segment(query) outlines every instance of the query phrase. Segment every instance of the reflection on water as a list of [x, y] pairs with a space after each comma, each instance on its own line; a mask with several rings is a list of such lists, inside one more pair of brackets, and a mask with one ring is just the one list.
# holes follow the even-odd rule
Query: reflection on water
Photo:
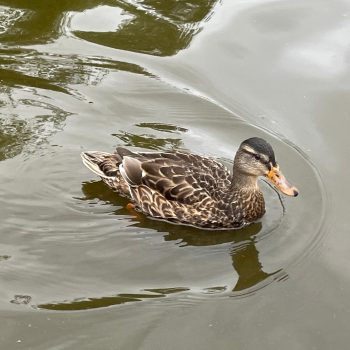
[[[173, 224], [168, 222], [147, 217], [141, 213], [126, 208], [129, 199], [119, 196], [101, 181], [83, 182], [82, 189], [83, 196], [77, 200], [88, 202], [88, 206], [93, 207], [106, 204], [110, 207], [115, 209], [113, 214], [128, 222], [128, 228], [134, 227], [136, 232], [158, 232], [163, 238], [163, 242], [173, 242], [174, 246], [183, 249], [194, 249], [190, 247], [209, 247], [222, 246], [228, 257], [229, 266], [233, 268], [231, 281], [225, 280], [223, 284], [209, 285], [203, 284], [200, 288], [200, 295], [224, 293], [229, 292], [231, 296], [239, 296], [252, 293], [287, 274], [280, 267], [271, 272], [266, 272], [257, 247], [258, 237], [275, 228], [266, 224], [264, 228], [262, 223], [258, 222], [238, 230], [222, 230], [218, 231], [204, 230], [188, 226]], [[136, 291], [132, 289], [127, 293], [118, 293], [114, 295], [98, 296], [90, 296], [42, 304], [35, 306], [43, 309], [72, 311], [79, 310], [93, 309], [157, 298], [163, 298], [172, 294], [194, 292], [191, 284], [179, 286], [168, 286], [171, 281], [164, 282], [165, 286], [159, 289], [149, 288], [152, 283], [151, 279], [148, 286], [144, 281], [144, 287]], [[184, 147], [182, 140], [183, 135], [189, 132], [188, 129], [171, 124], [150, 122], [137, 123], [128, 133], [124, 131], [113, 135], [129, 146], [150, 149], [161, 150]], [[283, 208], [278, 208], [271, 218], [278, 213], [283, 213]], [[138, 256], [135, 256], [135, 267], [137, 264]], [[206, 259], [211, 259], [210, 251]], [[171, 270], [171, 264], [168, 268]]]
[[175, 241], [179, 247], [194, 246], [213, 246], [221, 244], [230, 243], [230, 256], [232, 260], [232, 265], [237, 275], [238, 273], [238, 279], [232, 291], [239, 292], [249, 289], [249, 292], [254, 291], [254, 286], [258, 286], [269, 284], [272, 280], [266, 281], [269, 277], [277, 275], [279, 279], [284, 273], [281, 268], [271, 273], [266, 273], [263, 269], [263, 264], [259, 259], [259, 253], [256, 246], [256, 237], [262, 229], [262, 225], [260, 222], [252, 224], [242, 229], [237, 230], [219, 231], [211, 231], [194, 228], [185, 227], [180, 225], [173, 225], [166, 222], [152, 220], [141, 215], [139, 215], [134, 219], [140, 221], [133, 226], [148, 228], [152, 228], [162, 233], [167, 232], [163, 237], [165, 241]]
[[67, 117], [73, 114], [57, 104], [54, 98], [48, 96], [48, 92], [66, 94], [80, 100], [86, 99], [72, 86], [81, 85], [97, 85], [110, 71], [123, 71], [148, 76], [152, 76], [138, 65], [125, 62], [93, 58], [78, 58], [74, 56], [64, 57], [53, 55], [40, 54], [32, 50], [28, 50], [4, 48], [0, 50], [0, 75], [1, 79], [0, 92], [0, 160], [10, 158], [20, 154], [26, 146], [30, 151], [47, 142], [48, 137], [61, 130]]
[[26, 145], [28, 146], [27, 151], [31, 152], [38, 149], [47, 142], [48, 138], [54, 133], [62, 128], [62, 125], [68, 115], [70, 114], [50, 104], [36, 101], [31, 99], [21, 99], [15, 102], [13, 110], [19, 109], [25, 105], [28, 109], [39, 110], [43, 111], [42, 115], [36, 115], [32, 120], [20, 119], [20, 116], [15, 114], [8, 116], [0, 113], [0, 161], [9, 158], [13, 157], [21, 153]]
[[[20, 86], [25, 87], [30, 87], [49, 90], [64, 93], [70, 93], [62, 85], [67, 83], [70, 79], [69, 78], [68, 72], [72, 72], [72, 68], [59, 65], [57, 66], [58, 62], [52, 56], [48, 61], [38, 55], [35, 51], [25, 50], [1, 49], [0, 52], [0, 60], [1, 68], [0, 73], [3, 84], [8, 87], [16, 87]], [[78, 71], [74, 75], [78, 75]]]
[[[256, 309], [259, 298], [251, 298], [249, 303], [240, 303], [239, 297], [249, 295], [272, 282], [293, 274], [291, 264], [310, 254], [312, 244], [318, 239], [324, 211], [323, 190], [317, 174], [304, 155], [278, 138], [238, 119], [230, 112], [191, 93], [190, 87], [204, 89], [210, 98], [219, 98], [239, 114], [253, 120], [256, 114], [240, 96], [260, 89], [257, 105], [269, 94], [256, 84], [260, 63], [270, 65], [260, 46], [268, 37], [270, 53], [280, 52], [276, 45], [282, 27], [287, 40], [289, 27], [284, 25], [290, 14], [276, 12], [284, 2], [274, 2], [271, 9], [266, 2], [256, 5], [257, 13], [242, 12], [225, 31], [219, 30], [221, 18], [204, 32], [197, 45], [191, 45], [196, 34], [200, 32], [215, 8], [220, 10], [223, 3], [216, 0], [163, 1], [149, 0], [63, 0], [49, 3], [43, 0], [0, 0], [0, 41], [4, 46], [0, 50], [0, 163], [2, 176], [0, 221], [1, 241], [0, 261], [2, 288], [0, 299], [1, 309], [11, 309], [14, 323], [23, 323], [27, 304], [42, 309], [67, 311], [96, 309], [125, 304], [137, 304], [136, 312], [159, 299], [159, 312], [167, 312], [167, 305], [197, 302], [222, 297], [222, 307], [230, 311], [218, 315], [229, 323], [232, 318], [231, 308], [238, 313]], [[125, 208], [127, 200], [119, 197], [100, 181], [83, 182], [94, 177], [80, 164], [79, 153], [87, 148], [109, 151], [118, 144], [150, 150], [184, 149], [230, 159], [242, 139], [254, 135], [265, 137], [275, 145], [283, 167], [303, 188], [302, 194], [294, 203], [286, 200], [284, 209], [273, 191], [262, 182], [263, 190], [267, 192], [268, 211], [262, 221], [237, 231], [206, 231], [151, 219]], [[133, 307], [91, 313], [90, 323], [98, 322], [108, 332], [109, 317], [118, 318], [124, 312], [122, 323], [134, 323]], [[287, 82], [276, 75], [285, 76], [291, 67], [276, 64], [270, 72], [281, 86]], [[144, 326], [152, 323], [152, 315], [146, 311], [139, 320]], [[162, 82], [170, 78], [189, 89], [183, 90]], [[215, 50], [203, 60], [207, 38]], [[32, 348], [46, 347], [40, 336], [35, 338]], [[135, 329], [125, 336], [142, 338], [145, 333]], [[45, 318], [51, 312], [35, 312], [28, 317]], [[277, 130], [283, 131], [287, 117], [281, 117]], [[260, 295], [273, 299], [275, 287]], [[78, 323], [71, 322], [72, 330], [83, 329], [76, 314]], [[165, 76], [156, 76], [144, 67], [151, 67]], [[280, 106], [273, 105], [266, 113], [281, 111]], [[238, 7], [247, 4], [254, 9], [253, 2], [237, 2]], [[243, 91], [238, 96], [229, 81]], [[61, 328], [57, 326], [51, 338], [56, 338]], [[297, 53], [292, 42], [288, 50]], [[208, 312], [211, 303], [202, 303]], [[219, 32], [210, 38], [214, 27]], [[278, 24], [266, 29], [273, 21]], [[138, 64], [128, 63], [128, 57]], [[173, 55], [171, 60], [161, 58]], [[229, 297], [237, 298], [233, 304]], [[63, 313], [54, 318], [68, 316]]]
[[30, 303], [32, 299], [31, 296], [25, 295], [15, 295], [13, 299], [13, 300], [10, 301], [10, 303], [20, 305], [26, 305]]
[[[56, 39], [60, 36], [68, 14], [81, 17], [70, 21], [74, 34], [83, 39], [103, 45], [124, 50], [139, 52], [160, 56], [170, 56], [187, 47], [193, 38], [201, 30], [201, 23], [209, 17], [217, 0], [198, 0], [184, 1], [170, 0], [166, 1], [144, 0], [133, 1], [91, 0], [77, 0], [73, 1], [63, 0], [55, 2], [47, 6], [47, 1], [43, 0], [30, 1], [20, 0], [2, 0], [0, 4], [10, 7], [3, 10], [3, 16], [2, 27], [0, 31], [0, 40], [4, 43], [10, 44], [15, 43], [29, 44], [46, 43]], [[106, 28], [104, 33], [100, 28], [107, 21], [113, 20], [109, 14], [116, 11], [121, 11], [119, 16], [114, 16], [115, 23]]]
[[11, 258], [10, 256], [6, 255], [1, 255], [0, 258], [0, 262], [4, 260], [7, 260]]
[[[231, 230], [213, 231], [172, 224], [167, 222], [148, 218], [141, 214], [137, 213], [133, 219], [135, 222], [133, 226], [141, 228], [147, 228], [155, 230], [163, 234], [164, 241], [175, 241], [175, 244], [180, 247], [197, 246], [212, 246], [226, 244], [230, 245], [229, 253], [231, 258], [234, 271], [238, 275], [238, 279], [233, 289], [234, 292], [241, 292], [247, 289], [251, 292], [251, 288], [259, 284], [269, 284], [272, 280], [266, 281], [271, 276], [278, 274], [279, 278], [283, 274], [281, 268], [271, 273], [267, 273], [263, 271], [263, 264], [259, 259], [259, 253], [256, 246], [256, 237], [262, 229], [262, 224], [258, 222], [238, 230]], [[125, 211], [119, 211], [115, 214], [125, 214]], [[84, 187], [89, 185], [87, 182]]]
[[93, 309], [100, 308], [134, 302], [142, 301], [148, 299], [162, 298], [168, 295], [176, 293], [180, 293], [188, 290], [187, 288], [183, 288], [179, 287], [180, 288], [152, 289], [145, 289], [139, 293], [122, 294], [118, 294], [114, 296], [110, 296], [97, 298], [92, 298], [76, 299], [72, 301], [68, 301], [55, 303], [43, 304], [37, 305], [36, 307], [43, 309], [61, 311], [73, 311]]
[[136, 124], [137, 127], [148, 128], [159, 131], [171, 133], [181, 132], [183, 133], [188, 132], [188, 129], [178, 126], [172, 124], [158, 123], [150, 123], [142, 122], [144, 123], [140, 123]]
[[[154, 150], [163, 150], [170, 149], [179, 150], [183, 148], [183, 142], [180, 134], [187, 132], [188, 130], [184, 128], [169, 124], [159, 123], [141, 123], [134, 125], [137, 127], [145, 130], [150, 129], [154, 132], [161, 132], [156, 134], [144, 133], [143, 134], [123, 131], [111, 135], [118, 137], [117, 138], [123, 142], [124, 146], [130, 146], [137, 147], [145, 149]], [[161, 137], [160, 134], [164, 132], [179, 135], [179, 137]]]
[[[262, 263], [259, 260], [259, 253], [257, 249], [253, 238], [242, 242], [232, 248], [231, 253], [233, 267], [238, 274], [239, 278], [233, 290], [235, 292], [240, 292], [258, 285], [260, 288], [271, 282], [268, 278], [273, 276], [273, 279], [279, 279], [284, 278], [288, 275], [280, 269], [271, 273], [264, 272]], [[252, 289], [254, 292], [256, 289]]]
[[[119, 208], [113, 214], [124, 217], [127, 215], [131, 221], [130, 226], [146, 229], [154, 230], [163, 235], [164, 241], [174, 241], [175, 245], [183, 249], [186, 247], [211, 246], [228, 244], [230, 247], [228, 251], [232, 264], [235, 283], [232, 291], [234, 296], [254, 292], [257, 288], [261, 288], [275, 280], [286, 276], [285, 272], [281, 269], [268, 273], [263, 270], [263, 264], [259, 259], [259, 252], [256, 246], [256, 237], [262, 229], [262, 223], [256, 223], [239, 230], [213, 231], [172, 224], [164, 221], [152, 219], [133, 211], [128, 210], [125, 206], [128, 200], [118, 196], [113, 192], [101, 181], [83, 183], [82, 190], [85, 196], [79, 199], [92, 203], [101, 202], [111, 204]], [[175, 287], [156, 289], [143, 289], [136, 293], [118, 294], [113, 296], [84, 298], [37, 305], [37, 307], [44, 309], [73, 311], [87, 309], [92, 309], [156, 298], [161, 298], [171, 294], [191, 291], [191, 286], [186, 287]], [[227, 292], [227, 285], [211, 287], [202, 286], [202, 294], [209, 294]]]
[[0, 49], [0, 63], [1, 67], [0, 72], [2, 83], [6, 88], [23, 87], [29, 87], [35, 89], [41, 89], [68, 94], [78, 94], [69, 86], [81, 84], [86, 85], [98, 85], [106, 75], [112, 71], [126, 71], [131, 73], [147, 75], [151, 75], [138, 65], [125, 62], [93, 58], [79, 58], [75, 56], [66, 56], [62, 57], [57, 55], [40, 54], [34, 50]]
[[[192, 39], [200, 30], [201, 26], [201, 22], [206, 20], [209, 16], [217, 0], [193, 0], [180, 2], [176, 0], [170, 0], [161, 2], [153, 0], [140, 0], [135, 2], [127, 1], [117, 1], [118, 5], [123, 11], [118, 22], [114, 23], [116, 28], [114, 31], [106, 30], [106, 32], [94, 31], [92, 26], [89, 31], [89, 19], [92, 15], [104, 17], [110, 11], [107, 6], [104, 12], [100, 8], [96, 8], [93, 14], [85, 14], [86, 17], [85, 22], [86, 27], [84, 31], [72, 28], [75, 35], [83, 39], [103, 45], [124, 50], [138, 52], [158, 56], [170, 56], [187, 47], [190, 43]], [[84, 14], [80, 20], [84, 23]]]
[[[112, 71], [125, 71], [152, 77], [144, 68], [127, 62], [113, 61], [101, 58], [86, 58], [79, 56], [66, 56], [41, 54], [34, 50], [17, 48], [20, 44], [42, 44], [55, 40], [62, 34], [63, 26], [72, 24], [75, 35], [93, 42], [130, 51], [134, 51], [163, 56], [172, 55], [188, 46], [193, 37], [200, 29], [201, 24], [210, 14], [217, 0], [203, 1], [194, 0], [184, 2], [172, 1], [162, 2], [147, 0], [135, 2], [100, 0], [78, 1], [59, 1], [47, 6], [47, 1], [2, 0], [0, 10], [0, 41], [9, 46], [0, 48], [1, 108], [6, 114], [0, 113], [0, 161], [20, 154], [29, 145], [39, 145], [47, 142], [47, 137], [62, 129], [66, 119], [72, 112], [54, 104], [51, 99], [46, 96], [45, 91], [65, 94], [84, 100], [84, 96], [76, 90], [75, 85], [97, 85]], [[180, 148], [182, 143], [180, 138], [164, 139], [154, 137], [152, 145], [146, 135], [135, 136], [127, 132], [121, 132], [115, 134], [123, 143], [151, 149], [160, 148]], [[111, 8], [121, 11], [123, 20], [114, 30], [105, 32], [89, 30], [90, 19], [102, 16], [102, 21]], [[79, 13], [80, 21], [67, 21], [67, 15], [73, 20]], [[11, 48], [12, 43], [16, 48]]]
[[57, 39], [60, 35], [62, 22], [67, 12], [72, 11], [82, 11], [100, 5], [109, 1], [93, 0], [74, 0], [76, 1], [64, 0], [51, 2], [49, 7], [46, 0], [35, 0], [31, 1], [21, 0], [1, 0], [0, 5], [9, 7], [3, 12], [8, 20], [2, 23], [4, 27], [0, 36], [1, 42], [8, 44], [23, 45], [45, 43]]

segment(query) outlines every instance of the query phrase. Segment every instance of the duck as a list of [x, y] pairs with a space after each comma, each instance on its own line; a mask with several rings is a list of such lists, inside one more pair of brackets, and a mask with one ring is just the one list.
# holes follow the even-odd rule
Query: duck
[[203, 229], [234, 229], [241, 228], [258, 220], [265, 214], [265, 203], [263, 193], [260, 188], [258, 179], [263, 176], [281, 192], [289, 196], [297, 196], [299, 192], [297, 188], [289, 183], [279, 168], [272, 146], [264, 139], [257, 137], [251, 137], [241, 143], [235, 155], [231, 171], [224, 165], [214, 158], [185, 152], [177, 150], [157, 152], [136, 152], [123, 147], [117, 147], [114, 153], [92, 151], [80, 153], [85, 166], [98, 176], [112, 189], [120, 195], [129, 198], [128, 208], [141, 212], [153, 218], [164, 220], [174, 223], [193, 226]]

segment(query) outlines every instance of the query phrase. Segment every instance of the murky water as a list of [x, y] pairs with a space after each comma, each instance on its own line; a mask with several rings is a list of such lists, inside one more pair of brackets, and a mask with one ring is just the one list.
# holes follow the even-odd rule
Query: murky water
[[[350, 340], [348, 335], [350, 278], [347, 202], [349, 103], [349, 2], [230, 1], [60, 1], [48, 5], [46, 1], [0, 0], [0, 274], [1, 346], [5, 348], [44, 349], [229, 349], [233, 347], [241, 349], [346, 349]], [[90, 150], [112, 151], [118, 144], [145, 150], [181, 149], [216, 157], [229, 166], [241, 141], [252, 136], [264, 137], [273, 145], [282, 170], [301, 192], [298, 198], [282, 198], [266, 182], [261, 182], [267, 204], [267, 212], [261, 221], [238, 231], [208, 231], [157, 221], [125, 209], [126, 200], [117, 196], [82, 165], [79, 152]]]

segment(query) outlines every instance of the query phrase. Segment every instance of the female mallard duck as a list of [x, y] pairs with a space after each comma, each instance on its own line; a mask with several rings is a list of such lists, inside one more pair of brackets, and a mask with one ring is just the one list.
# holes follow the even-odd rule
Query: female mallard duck
[[105, 183], [121, 195], [130, 197], [135, 208], [152, 217], [199, 227], [215, 229], [242, 227], [262, 217], [265, 212], [265, 205], [263, 195], [258, 186], [258, 176], [265, 176], [282, 192], [291, 196], [298, 196], [298, 190], [290, 185], [280, 171], [275, 159], [274, 152], [270, 144], [261, 138], [253, 137], [242, 142], [235, 156], [232, 173], [223, 165], [211, 158], [177, 151], [154, 153], [133, 152], [119, 146], [113, 154], [101, 152], [82, 152], [83, 163], [96, 174], [100, 176]]

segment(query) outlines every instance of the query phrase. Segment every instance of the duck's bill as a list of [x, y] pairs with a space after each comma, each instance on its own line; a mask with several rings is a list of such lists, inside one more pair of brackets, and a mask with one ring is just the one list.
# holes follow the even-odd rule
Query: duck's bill
[[276, 166], [271, 169], [266, 176], [270, 181], [271, 182], [283, 193], [290, 196], [297, 196], [299, 193], [298, 189], [290, 184], [280, 170], [278, 166]]

